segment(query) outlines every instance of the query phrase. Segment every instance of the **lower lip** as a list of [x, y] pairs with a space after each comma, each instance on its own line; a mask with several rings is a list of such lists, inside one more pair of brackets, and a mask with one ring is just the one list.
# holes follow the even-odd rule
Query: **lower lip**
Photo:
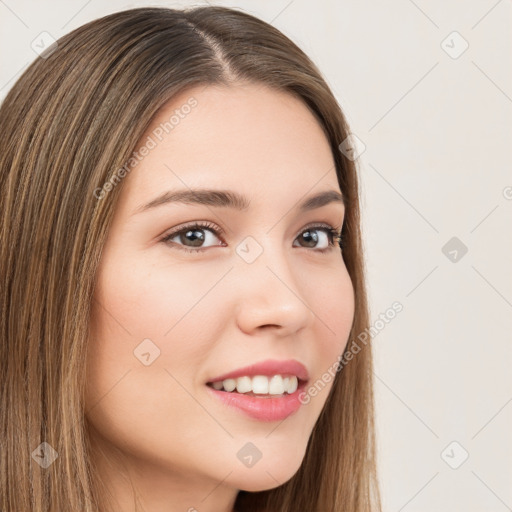
[[210, 386], [206, 386], [211, 393], [225, 404], [231, 407], [236, 408], [250, 417], [257, 420], [270, 422], [283, 420], [297, 411], [302, 405], [299, 396], [305, 387], [305, 383], [301, 383], [293, 394], [285, 394], [281, 397], [269, 398], [265, 397], [261, 398], [250, 396], [235, 392], [229, 392], [216, 390]]

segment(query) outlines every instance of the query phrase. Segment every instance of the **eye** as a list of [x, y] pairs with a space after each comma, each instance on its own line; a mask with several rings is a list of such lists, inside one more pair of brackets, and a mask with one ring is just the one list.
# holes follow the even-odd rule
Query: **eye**
[[322, 239], [318, 236], [317, 232], [323, 232], [327, 239], [323, 244], [323, 248], [316, 248], [316, 251], [323, 253], [336, 248], [342, 248], [342, 237], [341, 232], [329, 225], [322, 224], [316, 225], [308, 226], [299, 233], [298, 238], [300, 240], [305, 240], [309, 247], [314, 246]]
[[[183, 226], [166, 235], [161, 241], [173, 247], [192, 253], [204, 252], [207, 248], [202, 245], [210, 239], [222, 236], [224, 232], [222, 229], [211, 223], [194, 222], [188, 225]], [[341, 242], [343, 237], [340, 232], [330, 225], [324, 224], [305, 227], [297, 236], [296, 240], [303, 240], [308, 245], [303, 248], [312, 248], [317, 252], [323, 253], [336, 248], [342, 248]], [[319, 237], [317, 232], [323, 232], [326, 237]], [[324, 247], [315, 248], [320, 241]], [[213, 236], [205, 236], [207, 232], [213, 233]], [[220, 246], [226, 245], [223, 241]], [[175, 242], [173, 239], [179, 239]], [[186, 244], [190, 242], [191, 246]]]
[[[211, 237], [205, 236], [205, 232], [213, 233], [215, 236], [219, 236], [223, 234], [223, 230], [210, 223], [195, 222], [172, 232], [164, 237], [161, 241], [182, 250], [195, 253], [206, 250], [201, 245]], [[179, 245], [185, 242], [192, 242], [191, 246]], [[173, 238], [178, 238], [179, 243], [173, 242]], [[197, 247], [196, 249], [188, 247]]]

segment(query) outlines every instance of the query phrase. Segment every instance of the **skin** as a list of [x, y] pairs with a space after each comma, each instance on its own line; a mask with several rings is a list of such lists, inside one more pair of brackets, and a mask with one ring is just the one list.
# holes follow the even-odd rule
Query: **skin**
[[[86, 384], [86, 415], [98, 470], [120, 511], [136, 511], [133, 495], [135, 491], [138, 509], [150, 512], [232, 512], [238, 490], [259, 491], [273, 488], [288, 481], [301, 466], [309, 437], [325, 403], [332, 381], [309, 402], [282, 422], [257, 421], [211, 397], [204, 384], [218, 375], [266, 359], [296, 359], [305, 365], [314, 384], [345, 349], [354, 315], [353, 287], [338, 246], [323, 254], [317, 250], [328, 246], [329, 233], [317, 228], [318, 242], [309, 244], [300, 235], [309, 223], [325, 223], [340, 230], [345, 214], [343, 203], [332, 203], [302, 214], [295, 210], [296, 203], [324, 189], [340, 191], [329, 143], [314, 116], [300, 100], [264, 86], [247, 83], [224, 87], [194, 87], [175, 97], [159, 113], [141, 141], [193, 96], [199, 104], [123, 179], [123, 188], [99, 267], [94, 295]], [[223, 207], [172, 203], [133, 213], [166, 190], [206, 187], [234, 190], [248, 197], [251, 206], [245, 212]], [[207, 221], [225, 230], [219, 237], [204, 227], [204, 252], [192, 254], [177, 247], [199, 248], [183, 235], [173, 237], [174, 245], [160, 241], [164, 235], [190, 221]], [[236, 253], [236, 246], [248, 235], [258, 242], [264, 252], [250, 265]], [[143, 339], [150, 339], [161, 352], [147, 367], [133, 354]], [[250, 441], [263, 455], [250, 469], [237, 459], [237, 452]]]

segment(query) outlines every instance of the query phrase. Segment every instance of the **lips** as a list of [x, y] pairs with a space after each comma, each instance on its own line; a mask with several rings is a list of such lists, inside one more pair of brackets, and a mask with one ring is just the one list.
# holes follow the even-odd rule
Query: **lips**
[[309, 380], [309, 375], [305, 366], [301, 363], [293, 359], [281, 361], [271, 359], [253, 364], [245, 367], [239, 368], [230, 372], [215, 377], [209, 380], [208, 383], [222, 381], [226, 379], [235, 379], [239, 377], [248, 376], [263, 375], [269, 377], [275, 375], [295, 375], [301, 381], [305, 382]]
[[304, 393], [305, 383], [299, 385], [296, 391], [291, 394], [286, 394], [273, 397], [253, 396], [232, 392], [219, 391], [207, 385], [205, 388], [214, 401], [218, 401], [230, 410], [243, 415], [248, 418], [262, 422], [270, 422], [281, 421], [298, 412], [301, 407], [304, 404], [300, 397]]

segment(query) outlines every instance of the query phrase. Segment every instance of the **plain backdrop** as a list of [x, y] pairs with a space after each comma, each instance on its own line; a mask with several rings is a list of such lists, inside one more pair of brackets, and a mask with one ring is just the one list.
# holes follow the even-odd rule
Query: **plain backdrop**
[[[379, 468], [385, 511], [502, 512], [512, 509], [512, 339], [512, 236], [512, 153], [512, 49], [510, 0], [460, 1], [423, 0], [357, 1], [255, 1], [208, 2], [242, 9], [274, 25], [292, 39], [316, 62], [342, 107], [363, 151], [357, 160], [362, 188], [363, 224], [372, 320], [379, 330], [374, 339]], [[0, 101], [36, 54], [31, 46], [43, 31], [57, 38], [89, 21], [116, 11], [148, 5], [175, 7], [202, 5], [206, 2], [124, 2], [120, 0], [62, 0], [56, 1], [0, 0]], [[383, 327], [376, 320], [398, 300], [404, 309]]]

